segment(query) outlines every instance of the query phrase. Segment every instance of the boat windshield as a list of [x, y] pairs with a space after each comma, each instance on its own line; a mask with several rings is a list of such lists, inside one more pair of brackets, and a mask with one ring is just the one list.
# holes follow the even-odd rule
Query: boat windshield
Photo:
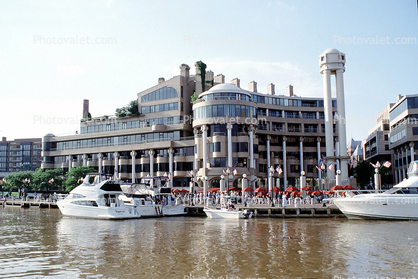
[[416, 187], [407, 187], [405, 188], [393, 188], [384, 192], [384, 194], [418, 194], [418, 188]]

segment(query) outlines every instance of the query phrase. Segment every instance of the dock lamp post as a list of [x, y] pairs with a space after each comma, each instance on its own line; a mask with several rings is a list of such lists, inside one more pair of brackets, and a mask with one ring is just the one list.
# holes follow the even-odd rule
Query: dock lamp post
[[322, 164], [321, 167], [322, 172], [322, 176], [323, 184], [322, 182], [323, 186], [323, 187], [324, 188], [319, 190], [323, 190], [325, 189], [326, 177], [326, 171], [325, 173], [326, 168], [325, 164]]
[[189, 173], [191, 177], [191, 180], [189, 184], [190, 189], [190, 193], [193, 193], [194, 189], [195, 178], [197, 175], [197, 171], [191, 170]]
[[223, 175], [221, 175], [220, 187], [220, 191], [222, 194], [225, 190], [225, 176]]
[[226, 171], [227, 177], [227, 193], [229, 196], [229, 180], [230, 172], [231, 172], [229, 168], [228, 167]]

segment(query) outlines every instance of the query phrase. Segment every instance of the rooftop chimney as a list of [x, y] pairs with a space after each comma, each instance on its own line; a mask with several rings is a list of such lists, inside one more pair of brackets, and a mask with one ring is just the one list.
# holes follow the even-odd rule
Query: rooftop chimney
[[271, 95], [275, 95], [275, 85], [272, 83], [270, 83], [267, 87], [267, 94]]
[[181, 76], [187, 77], [185, 78], [187, 79], [189, 78], [189, 74], [190, 68], [187, 64], [181, 64], [180, 66], [181, 72]]
[[239, 88], [240, 88], [240, 80], [237, 78], [233, 78], [235, 79], [231, 80], [231, 84], [233, 84]]
[[248, 90], [252, 92], [257, 92], [257, 83], [255, 81], [251, 81], [248, 86]]
[[293, 87], [294, 86], [290, 85], [286, 87], [286, 96], [291, 97], [293, 96]]
[[6, 142], [7, 141], [6, 137], [2, 137], [2, 142]]
[[225, 76], [222, 74], [217, 74], [219, 75], [215, 76], [214, 81], [216, 83], [225, 83]]
[[82, 118], [85, 118], [89, 112], [89, 101], [88, 99], [84, 99], [83, 102], [83, 109]]
[[403, 96], [399, 94], [397, 96], [397, 101], [401, 101], [399, 100], [402, 99]]
[[158, 77], [158, 84], [162, 83], [166, 80], [165, 79], [164, 77], [160, 77], [159, 79]]
[[212, 71], [207, 71], [205, 75], [205, 78], [206, 82], [211, 81], [215, 80], [214, 79], [214, 72]]

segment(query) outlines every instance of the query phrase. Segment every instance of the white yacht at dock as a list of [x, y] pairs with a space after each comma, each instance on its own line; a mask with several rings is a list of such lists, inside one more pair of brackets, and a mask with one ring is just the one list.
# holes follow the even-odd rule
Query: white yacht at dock
[[64, 216], [85, 218], [108, 219], [123, 219], [140, 218], [141, 216], [139, 208], [133, 204], [131, 205], [127, 204], [120, 198], [124, 195], [118, 182], [111, 180], [107, 180], [105, 175], [95, 173], [91, 173], [86, 176], [82, 184], [73, 189], [65, 199], [57, 201], [57, 204], [61, 212]]
[[394, 186], [393, 188], [382, 193], [376, 193], [356, 195], [350, 192], [350, 196], [342, 198], [328, 199], [334, 203], [344, 214], [348, 219], [381, 219], [404, 220], [418, 220], [418, 161], [412, 161], [408, 170], [408, 179], [405, 180]]

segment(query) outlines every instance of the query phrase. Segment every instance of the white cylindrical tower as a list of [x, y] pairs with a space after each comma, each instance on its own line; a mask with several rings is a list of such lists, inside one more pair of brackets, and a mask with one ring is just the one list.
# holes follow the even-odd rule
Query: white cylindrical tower
[[[345, 54], [335, 49], [328, 49], [319, 56], [319, 60], [320, 72], [323, 76], [324, 96], [325, 133], [326, 143], [326, 155], [328, 159], [328, 163], [335, 163], [335, 155], [333, 149], [333, 123], [332, 110], [331, 87], [330, 75], [335, 75], [336, 79], [337, 112], [337, 125], [339, 144], [339, 153], [341, 176], [341, 180], [348, 180], [348, 171], [346, 146], [346, 127], [345, 112], [344, 91], [343, 74], [345, 70]], [[328, 169], [327, 173], [329, 179], [333, 179], [335, 176], [335, 171]]]

